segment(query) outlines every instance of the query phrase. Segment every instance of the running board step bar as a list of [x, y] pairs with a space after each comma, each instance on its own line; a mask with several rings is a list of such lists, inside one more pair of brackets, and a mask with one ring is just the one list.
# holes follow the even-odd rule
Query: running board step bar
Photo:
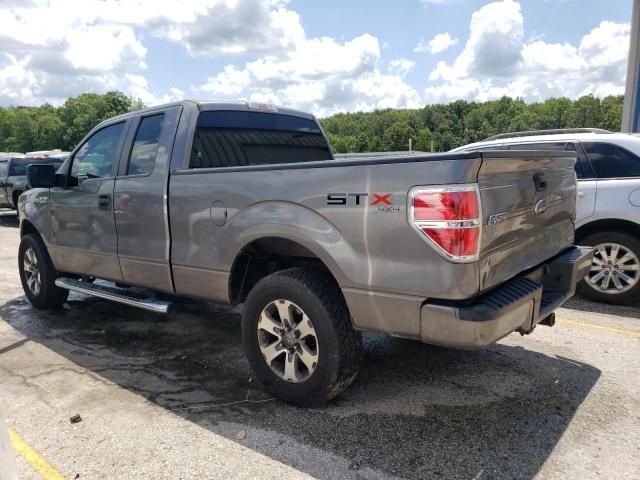
[[147, 297], [139, 293], [119, 288], [97, 284], [66, 277], [60, 277], [55, 280], [56, 286], [72, 291], [81, 293], [105, 299], [115, 302], [139, 308], [157, 313], [167, 313], [172, 303], [151, 297]]

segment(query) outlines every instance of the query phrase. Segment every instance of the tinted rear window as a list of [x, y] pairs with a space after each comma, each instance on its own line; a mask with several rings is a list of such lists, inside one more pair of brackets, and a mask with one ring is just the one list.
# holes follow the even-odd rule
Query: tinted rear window
[[307, 162], [332, 159], [329, 147], [317, 123], [309, 119], [287, 115], [267, 113], [234, 111], [213, 111], [201, 113], [198, 119], [190, 160], [190, 168], [227, 167], [288, 163]]
[[607, 143], [583, 142], [582, 145], [593, 168], [598, 178], [640, 177], [640, 158], [631, 152], [619, 146]]

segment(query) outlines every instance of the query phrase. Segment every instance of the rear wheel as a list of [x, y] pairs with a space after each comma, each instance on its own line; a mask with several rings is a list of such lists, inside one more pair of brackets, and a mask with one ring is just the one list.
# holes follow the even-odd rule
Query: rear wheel
[[348, 311], [339, 289], [332, 278], [322, 272], [293, 268], [269, 275], [258, 282], [250, 292], [244, 304], [242, 322], [242, 335], [245, 352], [257, 379], [269, 393], [291, 403], [302, 406], [318, 406], [337, 395], [351, 384], [357, 374], [362, 352], [362, 335], [353, 329]]
[[68, 297], [68, 290], [57, 287], [55, 281], [57, 274], [49, 256], [47, 249], [40, 237], [30, 234], [22, 237], [18, 254], [20, 279], [26, 296], [30, 303], [37, 308], [44, 308], [58, 306], [64, 303]]
[[638, 302], [640, 293], [640, 241], [628, 234], [614, 231], [597, 232], [586, 237], [578, 243], [595, 247], [591, 270], [580, 284], [578, 288], [580, 293], [591, 300], [613, 304], [626, 305]]

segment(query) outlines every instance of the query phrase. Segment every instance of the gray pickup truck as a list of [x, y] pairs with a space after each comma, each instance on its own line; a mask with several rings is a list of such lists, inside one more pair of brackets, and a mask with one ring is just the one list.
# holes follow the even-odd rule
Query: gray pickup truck
[[306, 406], [319, 405], [345, 389], [356, 376], [362, 351], [361, 331], [374, 331], [456, 348], [484, 348], [512, 332], [530, 333], [537, 324], [554, 325], [553, 311], [574, 294], [575, 286], [591, 266], [591, 249], [573, 246], [576, 197], [575, 154], [570, 152], [502, 151], [335, 159], [318, 122], [311, 114], [260, 104], [183, 102], [127, 114], [105, 121], [88, 134], [57, 172], [50, 165], [30, 165], [27, 171], [32, 188], [19, 198], [20, 228], [19, 271], [26, 296], [37, 309], [61, 305], [71, 290], [158, 312], [166, 312], [171, 306], [170, 294], [242, 306], [242, 341], [256, 379], [271, 393], [287, 401]]

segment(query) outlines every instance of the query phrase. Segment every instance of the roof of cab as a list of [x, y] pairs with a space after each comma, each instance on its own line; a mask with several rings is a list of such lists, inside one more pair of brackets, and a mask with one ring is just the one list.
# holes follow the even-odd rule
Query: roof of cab
[[[225, 110], [240, 111], [250, 111], [266, 113], [274, 113], [295, 116], [315, 120], [314, 115], [297, 110], [273, 105], [265, 103], [257, 103], [239, 100], [230, 101], [222, 100], [201, 101], [185, 99], [185, 100], [162, 104], [135, 111], [129, 112], [104, 120], [99, 125], [117, 120], [125, 119], [143, 114], [150, 113], [167, 108], [177, 106], [194, 105], [201, 111]], [[261, 106], [267, 108], [260, 108]]]

